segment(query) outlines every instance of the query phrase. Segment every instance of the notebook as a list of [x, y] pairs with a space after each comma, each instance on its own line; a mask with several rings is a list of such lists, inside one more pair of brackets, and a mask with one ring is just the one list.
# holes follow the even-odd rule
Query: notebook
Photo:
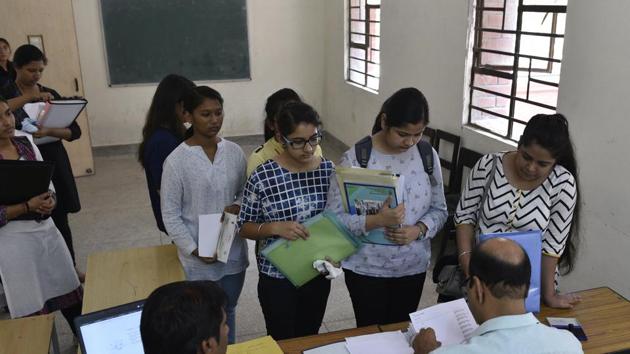
[[140, 323], [144, 300], [138, 301], [79, 316], [74, 320], [77, 330], [82, 354], [144, 354], [140, 332]]
[[[75, 121], [88, 103], [86, 99], [63, 99], [59, 100], [52, 100], [48, 102], [41, 102], [26, 104], [24, 109], [30, 117], [38, 120], [38, 126], [52, 128], [66, 128]], [[37, 145], [59, 140], [58, 138], [52, 137], [35, 138], [34, 140]]]

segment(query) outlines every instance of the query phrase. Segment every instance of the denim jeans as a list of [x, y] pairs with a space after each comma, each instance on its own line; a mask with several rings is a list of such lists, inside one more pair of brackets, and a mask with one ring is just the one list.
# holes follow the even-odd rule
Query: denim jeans
[[[235, 315], [235, 309], [244, 283], [245, 275], [245, 271], [235, 274], [223, 276], [221, 279], [215, 281], [224, 291], [227, 296], [227, 305], [225, 309], [227, 318], [226, 322], [230, 328], [228, 336], [229, 345], [235, 343], [236, 334]], [[185, 267], [184, 268], [187, 280], [209, 280], [206, 273], [202, 269], [196, 268], [193, 269]]]
[[236, 338], [235, 309], [242, 290], [245, 278], [245, 270], [243, 272], [231, 275], [227, 275], [215, 282], [225, 291], [227, 298], [227, 305], [225, 310], [227, 317], [227, 323], [230, 328], [228, 336], [228, 343], [231, 344], [235, 343]]

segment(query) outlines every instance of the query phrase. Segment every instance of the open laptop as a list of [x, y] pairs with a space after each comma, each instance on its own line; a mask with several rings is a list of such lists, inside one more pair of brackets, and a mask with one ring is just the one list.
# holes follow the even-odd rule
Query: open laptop
[[140, 332], [140, 321], [143, 307], [145, 300], [134, 302], [79, 316], [74, 320], [77, 330], [82, 354], [144, 354]]

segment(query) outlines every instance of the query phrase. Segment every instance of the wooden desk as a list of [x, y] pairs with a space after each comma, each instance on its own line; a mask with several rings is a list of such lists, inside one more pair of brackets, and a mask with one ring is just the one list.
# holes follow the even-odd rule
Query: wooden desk
[[586, 342], [581, 342], [585, 353], [606, 353], [630, 348], [630, 302], [626, 299], [608, 287], [603, 287], [577, 292], [583, 300], [571, 310], [553, 309], [543, 306], [537, 317], [542, 323], [547, 324], [546, 317], [575, 317], [580, 321], [588, 338]]
[[350, 337], [381, 332], [377, 325], [343, 330], [309, 336], [278, 341], [279, 346], [285, 354], [301, 354], [305, 350], [337, 342], [344, 341], [345, 337]]
[[82, 313], [87, 313], [143, 299], [159, 286], [176, 281], [185, 280], [185, 274], [178, 258], [176, 246], [171, 245], [129, 249], [95, 253], [88, 256]]
[[[589, 341], [581, 342], [585, 353], [605, 353], [630, 348], [630, 302], [609, 288], [604, 287], [576, 292], [582, 297], [582, 301], [571, 310], [552, 309], [543, 305], [537, 317], [541, 322], [546, 324], [546, 317], [575, 317], [581, 322]], [[344, 337], [375, 333], [373, 326], [341, 331], [282, 341], [278, 342], [285, 353], [298, 354], [303, 350], [343, 340]], [[408, 329], [409, 321], [394, 324], [378, 326], [378, 330], [384, 332], [389, 331], [404, 330]], [[368, 332], [358, 332], [365, 328]]]
[[54, 314], [53, 314], [0, 321], [0, 354], [13, 354], [18, 353], [41, 354], [48, 354], [52, 337], [55, 352], [59, 353], [57, 342], [56, 334], [54, 330]]

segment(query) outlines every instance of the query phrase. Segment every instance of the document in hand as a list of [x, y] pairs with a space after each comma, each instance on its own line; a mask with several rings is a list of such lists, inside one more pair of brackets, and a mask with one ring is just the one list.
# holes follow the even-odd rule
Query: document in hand
[[[378, 213], [387, 198], [391, 196], [389, 207], [393, 208], [403, 201], [404, 177], [384, 170], [373, 170], [361, 168], [351, 168], [337, 167], [336, 172], [337, 179], [341, 193], [345, 211], [353, 215], [373, 215]], [[390, 245], [396, 245], [386, 238], [383, 229], [374, 229], [361, 239], [363, 242], [368, 243]]]
[[526, 310], [529, 312], [540, 312], [541, 277], [542, 245], [542, 234], [540, 230], [535, 231], [513, 232], [488, 234], [480, 235], [478, 240], [481, 242], [491, 238], [502, 237], [510, 239], [521, 245], [529, 257], [531, 265], [531, 276], [529, 292], [525, 302]]
[[460, 344], [469, 339], [474, 331], [478, 326], [464, 298], [439, 304], [420, 310], [409, 315], [412, 323], [410, 330], [416, 333], [421, 329], [429, 327], [434, 330], [438, 341], [444, 346]]
[[266, 336], [236, 344], [228, 345], [227, 350], [227, 354], [283, 354], [282, 350], [274, 339], [270, 336]]
[[[227, 263], [231, 246], [236, 234], [236, 226], [237, 216], [233, 214], [227, 213], [212, 214], [199, 215], [199, 238], [198, 251], [200, 256], [205, 257], [212, 257], [216, 256], [219, 262]], [[222, 214], [224, 217], [222, 222], [221, 220]]]
[[337, 263], [353, 254], [357, 251], [361, 244], [337, 219], [333, 213], [323, 212], [308, 220], [303, 223], [310, 235], [307, 240], [300, 239], [293, 241], [278, 239], [262, 250], [262, 254], [291, 281], [294, 286], [299, 287], [316, 277], [320, 273], [313, 268], [313, 261], [318, 260], [323, 260], [328, 257]]
[[[33, 197], [48, 192], [54, 169], [54, 163], [41, 161], [5, 160], [0, 160], [0, 205], [10, 205], [23, 203]], [[22, 215], [15, 220], [30, 220], [42, 217], [34, 212]]]
[[[56, 128], [66, 128], [75, 121], [88, 103], [86, 99], [63, 99], [61, 100], [54, 100], [44, 103], [39, 102], [35, 103], [25, 104], [24, 109], [31, 118], [37, 119], [39, 127]], [[40, 144], [60, 140], [57, 138], [49, 137], [35, 138], [35, 144]]]

